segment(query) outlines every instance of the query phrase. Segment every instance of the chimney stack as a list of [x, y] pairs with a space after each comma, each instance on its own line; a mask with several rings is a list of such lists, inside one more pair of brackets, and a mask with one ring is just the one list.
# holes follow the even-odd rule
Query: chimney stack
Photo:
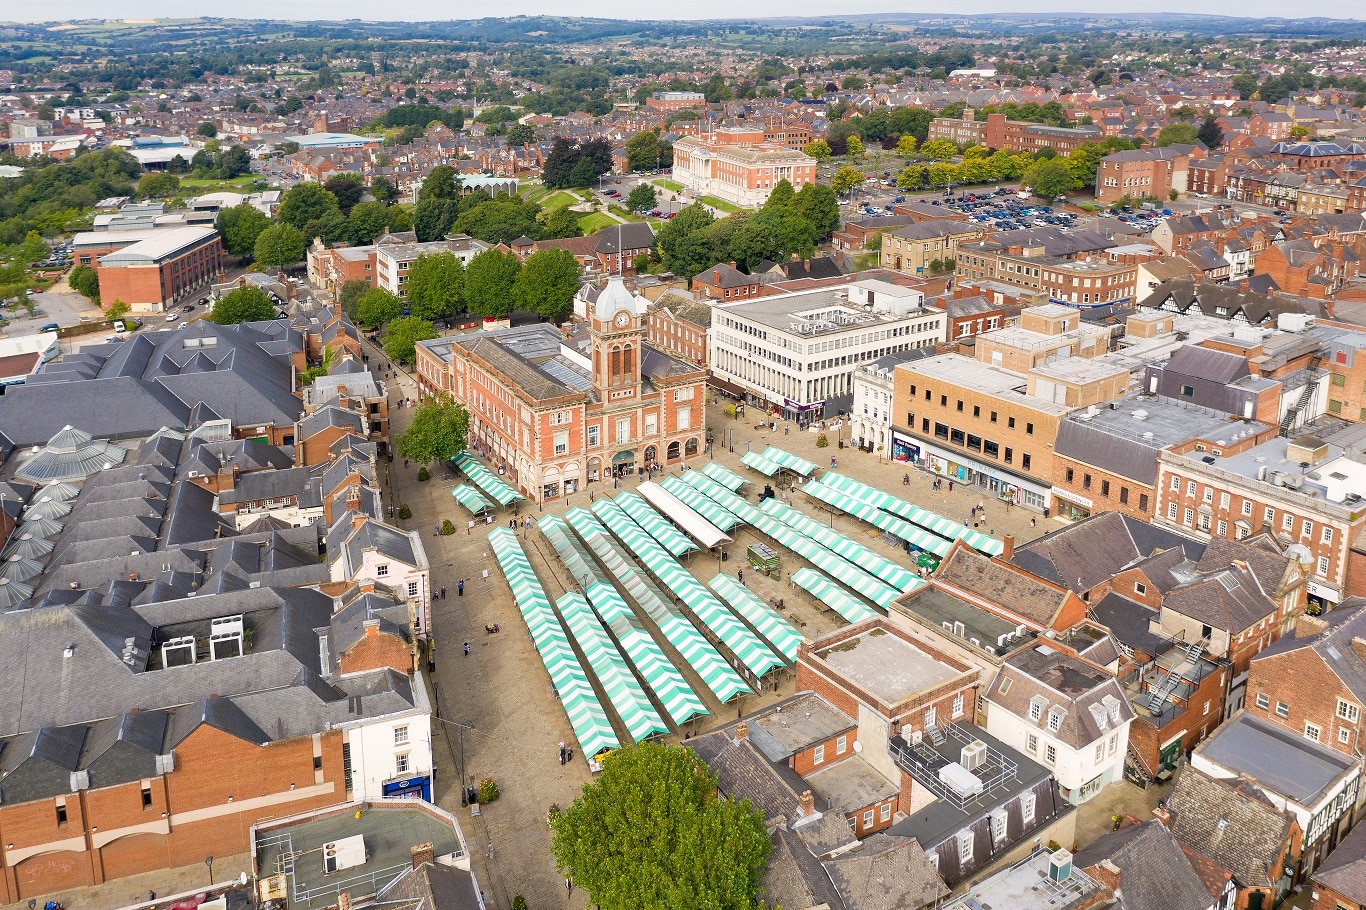
[[363, 620], [364, 637], [369, 638], [377, 638], [380, 624], [378, 619], [372, 619]]
[[358, 511], [352, 516], [351, 522], [353, 530], [358, 528], [365, 524], [369, 516], [362, 512]]
[[1012, 558], [1015, 546], [1015, 538], [1013, 534], [1008, 533], [1003, 536], [1003, 551], [1000, 557], [1002, 561], [1008, 561]]
[[749, 737], [749, 731], [748, 724], [742, 721], [736, 726], [734, 731], [736, 743], [748, 741]]
[[1165, 827], [1170, 825], [1171, 818], [1170, 812], [1161, 804], [1152, 811], [1153, 816]]
[[426, 863], [435, 863], [434, 845], [433, 842], [425, 842], [420, 844], [415, 845], [410, 848], [412, 867], [415, 869]]
[[810, 790], [804, 790], [799, 797], [799, 806], [802, 817], [806, 817], [814, 815], [814, 796]]
[[1297, 638], [1306, 638], [1318, 635], [1327, 628], [1327, 622], [1320, 617], [1311, 616], [1306, 614], [1302, 614], [1296, 617], [1294, 632]]

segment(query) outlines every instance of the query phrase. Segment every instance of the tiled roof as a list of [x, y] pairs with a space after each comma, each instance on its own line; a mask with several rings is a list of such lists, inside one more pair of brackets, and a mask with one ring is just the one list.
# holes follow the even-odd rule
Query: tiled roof
[[1178, 773], [1166, 805], [1171, 814], [1170, 829], [1179, 842], [1232, 872], [1239, 886], [1269, 888], [1268, 864], [1289, 846], [1293, 816], [1277, 809], [1263, 798], [1212, 778], [1189, 766], [1183, 766]]

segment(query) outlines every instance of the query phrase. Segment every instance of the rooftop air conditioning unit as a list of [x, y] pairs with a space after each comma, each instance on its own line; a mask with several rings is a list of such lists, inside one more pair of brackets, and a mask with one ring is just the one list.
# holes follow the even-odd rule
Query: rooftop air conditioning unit
[[1049, 878], [1054, 882], [1061, 883], [1069, 880], [1072, 872], [1072, 853], [1066, 850], [1058, 850], [1051, 855], [1049, 861]]
[[959, 762], [966, 770], [975, 771], [985, 763], [987, 747], [985, 742], [979, 739], [974, 741], [963, 748], [960, 754]]

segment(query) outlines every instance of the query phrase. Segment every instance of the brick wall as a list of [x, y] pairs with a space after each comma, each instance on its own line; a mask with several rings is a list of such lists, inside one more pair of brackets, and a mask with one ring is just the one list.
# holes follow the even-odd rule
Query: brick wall
[[[1305, 735], [1306, 725], [1311, 724], [1320, 729], [1318, 742], [1351, 757], [1361, 747], [1362, 706], [1337, 676], [1312, 649], [1302, 648], [1291, 652], [1265, 657], [1252, 661], [1247, 682], [1246, 712], [1298, 735]], [[1356, 707], [1356, 720], [1337, 717], [1338, 699], [1344, 700]], [[1266, 707], [1259, 707], [1258, 697], [1265, 695]], [[1280, 704], [1287, 706], [1284, 718], [1277, 710]], [[1353, 641], [1352, 648], [1366, 650], [1366, 646]], [[1301, 618], [1301, 629], [1314, 620]], [[1347, 742], [1341, 741], [1341, 731], [1346, 731]]]
[[341, 654], [339, 658], [341, 673], [348, 674], [383, 668], [391, 668], [404, 673], [411, 673], [413, 669], [412, 648], [398, 636], [380, 633], [377, 625], [367, 626], [365, 635], [349, 649]]

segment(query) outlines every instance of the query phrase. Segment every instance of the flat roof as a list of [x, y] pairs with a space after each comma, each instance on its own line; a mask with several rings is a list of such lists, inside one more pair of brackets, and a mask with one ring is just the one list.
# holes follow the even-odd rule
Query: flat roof
[[[411, 847], [432, 842], [437, 863], [451, 865], [453, 856], [465, 856], [465, 847], [455, 819], [436, 807], [422, 801], [396, 801], [353, 803], [301, 817], [296, 821], [266, 822], [254, 829], [254, 849], [259, 872], [263, 875], [275, 874], [278, 860], [286, 853], [307, 854], [295, 858], [289, 884], [290, 905], [321, 908], [336, 905], [339, 890], [348, 890], [355, 899], [375, 893], [412, 865]], [[358, 835], [364, 839], [365, 863], [325, 875], [321, 851], [325, 845]]]
[[1311, 500], [1325, 507], [1352, 510], [1350, 505], [1328, 498], [1329, 486], [1324, 481], [1333, 479], [1333, 490], [1366, 493], [1366, 464], [1346, 456], [1342, 447], [1329, 440], [1322, 440], [1327, 444], [1328, 456], [1321, 461], [1304, 469], [1300, 462], [1289, 457], [1288, 448], [1307, 432], [1294, 438], [1276, 437], [1231, 456], [1215, 456], [1209, 453], [1194, 452], [1170, 457], [1191, 461], [1198, 460], [1210, 468], [1231, 472], [1249, 481], [1258, 482], [1258, 471], [1277, 472], [1283, 476], [1295, 475], [1304, 478], [1299, 489], [1289, 488], [1278, 482], [1277, 496]]
[[1060, 416], [1072, 411], [1072, 407], [1027, 394], [1028, 376], [992, 366], [960, 354], [943, 354], [898, 365], [896, 369], [909, 371], [932, 380], [950, 383], [958, 387], [969, 388], [992, 397], [1007, 398], [1013, 403], [1022, 405], [1044, 414]]
[[747, 720], [751, 740], [771, 762], [785, 760], [793, 754], [815, 744], [826, 741], [856, 728], [854, 721], [814, 693], [805, 693], [776, 705], [770, 711]]
[[814, 655], [888, 705], [893, 705], [938, 685], [960, 674], [959, 670], [932, 657], [899, 635], [880, 627], [874, 627], [857, 635], [815, 650]]
[[973, 885], [970, 891], [944, 906], [944, 910], [986, 910], [990, 908], [1009, 908], [1013, 910], [1065, 910], [1076, 905], [1100, 889], [1097, 882], [1075, 867], [1065, 882], [1053, 883], [1049, 877], [1052, 852], [1039, 848], [1023, 861], [1009, 866], [1000, 872]]
[[841, 811], [852, 811], [863, 808], [899, 793], [899, 785], [890, 782], [857, 754], [852, 754], [822, 769], [807, 775], [804, 779], [818, 798], [817, 808]]
[[1234, 436], [1262, 433], [1267, 427], [1259, 423], [1245, 424], [1229, 415], [1190, 402], [1156, 396], [1126, 398], [1072, 413], [1066, 419], [1087, 424], [1110, 435], [1133, 441], [1146, 447], [1159, 448], [1193, 439], [1206, 439], [1226, 445], [1234, 441]]
[[154, 230], [152, 235], [99, 258], [102, 264], [116, 264], [124, 262], [155, 262], [166, 258], [215, 236], [217, 232], [215, 228], [207, 226], [186, 226]]
[[[932, 625], [942, 628], [945, 623], [952, 625], [962, 623], [963, 631], [960, 637], [967, 642], [976, 637], [984, 650], [994, 652], [1001, 637], [1016, 635], [1018, 626], [984, 608], [960, 598], [933, 585], [927, 585], [895, 601], [896, 608], [914, 614]], [[1021, 642], [1032, 640], [1036, 634], [1026, 629], [1016, 641]], [[1014, 648], [1017, 642], [1011, 642], [1006, 647]]]
[[1329, 748], [1312, 742], [1301, 736], [1239, 711], [1195, 749], [1196, 754], [1229, 771], [1248, 776], [1267, 789], [1310, 808], [1355, 762]]
[[[894, 324], [925, 318], [926, 312], [918, 308], [900, 315], [868, 309], [840, 293], [855, 281], [840, 285], [759, 298], [714, 308], [720, 312], [761, 324], [799, 338], [825, 337], [843, 333], [855, 333]], [[793, 328], [793, 324], [813, 323], [812, 314], [836, 311], [849, 314], [855, 321], [846, 322], [831, 322], [828, 327], [803, 332]], [[911, 295], [893, 285], [883, 292], [888, 296], [906, 297]], [[880, 284], [872, 287], [875, 292], [882, 290]], [[940, 316], [939, 310], [928, 315]], [[867, 287], [867, 283], [859, 282], [861, 286]]]
[[1060, 358], [1035, 367], [1030, 371], [1033, 375], [1069, 383], [1084, 384], [1121, 374], [1127, 374], [1132, 371], [1127, 367], [1107, 359], [1093, 359], [1072, 356]]

